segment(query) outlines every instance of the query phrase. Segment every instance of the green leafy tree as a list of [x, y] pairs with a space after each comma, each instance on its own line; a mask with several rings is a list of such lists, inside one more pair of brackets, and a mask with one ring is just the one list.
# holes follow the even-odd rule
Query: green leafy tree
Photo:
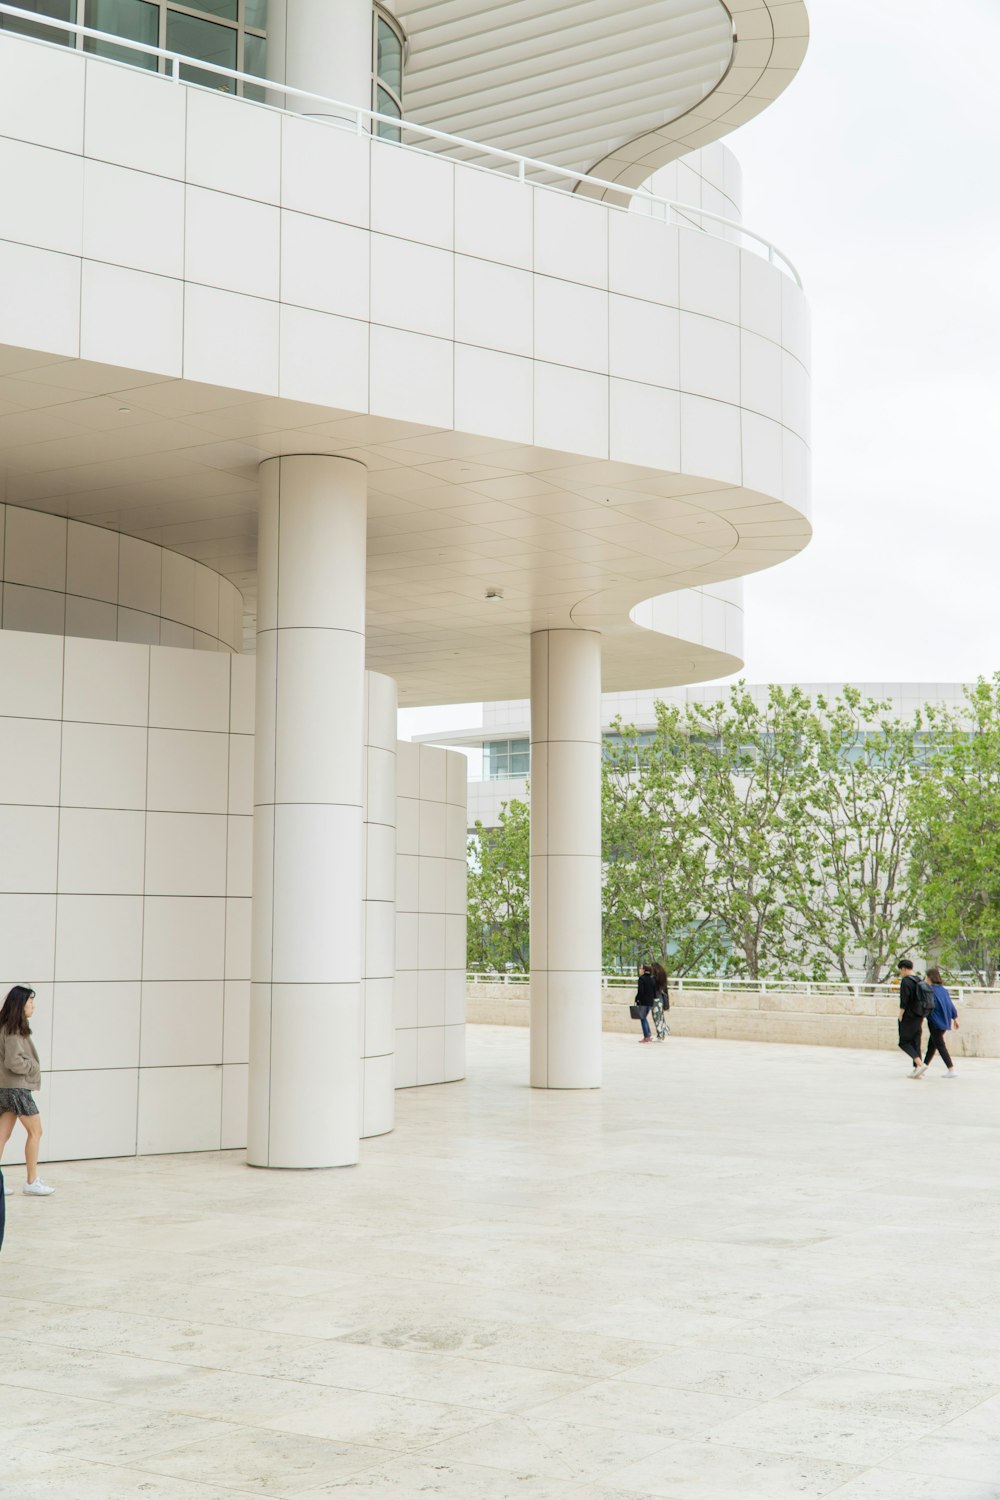
[[529, 808], [526, 802], [513, 800], [501, 806], [498, 827], [490, 829], [477, 820], [468, 841], [467, 961], [472, 969], [500, 972], [510, 967], [526, 971], [529, 966]]
[[920, 850], [911, 879], [919, 933], [928, 952], [960, 972], [974, 971], [980, 984], [995, 987], [1000, 969], [1000, 672], [966, 690], [967, 708], [959, 715], [942, 710], [928, 710], [935, 747], [912, 790], [912, 812]]
[[604, 868], [603, 915], [604, 967], [626, 971], [649, 959], [663, 960], [671, 975], [716, 972], [725, 951], [725, 936], [703, 906], [706, 854], [697, 837], [687, 805], [688, 743], [677, 709], [658, 702], [655, 733], [642, 733], [618, 720], [613, 726], [616, 738], [606, 741], [602, 782], [602, 833]]
[[729, 936], [734, 970], [747, 977], [801, 978], [807, 965], [808, 945], [790, 915], [787, 892], [788, 864], [804, 857], [807, 845], [803, 795], [806, 773], [803, 751], [810, 704], [800, 689], [771, 687], [766, 704], [759, 703], [740, 681], [720, 702], [688, 706], [685, 715], [689, 773], [685, 780], [688, 815], [703, 856], [704, 877], [700, 897], [705, 911]]
[[812, 950], [814, 977], [833, 975], [847, 982], [859, 971], [867, 983], [883, 983], [895, 969], [895, 961], [912, 943], [915, 915], [909, 874], [915, 841], [911, 793], [925, 747], [920, 715], [907, 723], [891, 717], [891, 703], [863, 698], [858, 690], [848, 685], [834, 701], [819, 695], [804, 722], [803, 758], [805, 773], [797, 790], [797, 846], [789, 848], [785, 882], [789, 909], [800, 934]]

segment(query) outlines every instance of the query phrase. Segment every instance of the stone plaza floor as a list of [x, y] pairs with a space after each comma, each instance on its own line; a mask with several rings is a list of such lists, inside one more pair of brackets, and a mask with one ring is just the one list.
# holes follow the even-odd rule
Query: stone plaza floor
[[6, 1500], [228, 1500], [235, 1496], [480, 1500], [801, 1500], [1000, 1500], [1000, 1061], [969, 1060], [951, 1081], [935, 1071], [911, 1083], [903, 1055], [680, 1039], [641, 1048], [631, 1036], [605, 1036], [605, 1089], [588, 1094], [529, 1091], [524, 1030], [470, 1027], [468, 1082], [400, 1093], [396, 1133], [365, 1144], [360, 1168], [316, 1173], [251, 1172], [237, 1153], [52, 1164], [45, 1174], [58, 1190], [48, 1201], [21, 1197], [22, 1169], [9, 1170], [8, 1241], [0, 1261], [0, 1491]]

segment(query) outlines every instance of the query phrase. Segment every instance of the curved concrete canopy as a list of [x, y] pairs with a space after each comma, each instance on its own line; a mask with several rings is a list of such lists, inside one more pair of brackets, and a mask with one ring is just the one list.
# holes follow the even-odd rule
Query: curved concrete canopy
[[80, 519], [172, 546], [228, 575], [252, 602], [255, 586], [258, 465], [266, 455], [311, 451], [357, 458], [369, 471], [367, 666], [396, 678], [403, 706], [524, 695], [531, 631], [574, 624], [602, 631], [603, 687], [609, 691], [703, 680], [737, 670], [740, 661], [725, 652], [641, 627], [629, 617], [634, 605], [655, 595], [738, 577], [797, 555], [812, 532], [800, 508], [743, 486], [389, 419], [327, 408], [8, 349], [0, 351], [4, 395], [32, 424], [32, 444], [6, 451], [6, 501]]
[[637, 187], [659, 166], [723, 136], [764, 109], [791, 82], [806, 52], [809, 22], [803, 0], [681, 0], [519, 0], [500, 6], [484, 6], [477, 0], [400, 0], [397, 12], [409, 35], [405, 101], [406, 118], [510, 151]]

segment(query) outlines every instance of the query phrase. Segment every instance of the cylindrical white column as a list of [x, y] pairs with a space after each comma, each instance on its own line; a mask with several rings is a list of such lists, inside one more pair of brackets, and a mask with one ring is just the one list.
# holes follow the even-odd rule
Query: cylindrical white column
[[271, 459], [261, 465], [258, 558], [252, 988], [248, 1118], [248, 1160], [253, 1166], [324, 1167], [356, 1163], [359, 1149], [362, 950], [366, 468], [351, 460], [302, 454]]
[[395, 976], [397, 688], [393, 678], [367, 671], [364, 805], [364, 954], [362, 1000], [361, 1093], [361, 1134], [364, 1138], [388, 1132], [394, 1127], [394, 1078], [395, 1027], [393, 1010]]
[[[373, 80], [373, 0], [270, 0], [267, 49], [269, 77], [344, 105], [372, 109]], [[323, 107], [318, 101], [289, 95], [286, 106], [303, 114], [336, 116], [338, 112]], [[355, 116], [343, 115], [353, 123]]]
[[530, 1082], [536, 1088], [596, 1088], [601, 1083], [601, 662], [599, 633], [585, 630], [561, 629], [536, 632], [531, 637], [530, 919], [531, 1003]]

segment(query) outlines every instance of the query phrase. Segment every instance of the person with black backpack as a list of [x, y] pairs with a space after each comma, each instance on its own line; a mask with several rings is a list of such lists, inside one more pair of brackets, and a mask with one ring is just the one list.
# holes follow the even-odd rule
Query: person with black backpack
[[922, 1059], [922, 1023], [932, 1014], [935, 1003], [935, 995], [932, 987], [923, 976], [914, 973], [914, 966], [911, 960], [904, 958], [898, 961], [897, 969], [900, 975], [898, 1028], [899, 1036], [898, 1045], [911, 1059], [913, 1065], [910, 1077], [914, 1079], [921, 1078], [928, 1069]]

